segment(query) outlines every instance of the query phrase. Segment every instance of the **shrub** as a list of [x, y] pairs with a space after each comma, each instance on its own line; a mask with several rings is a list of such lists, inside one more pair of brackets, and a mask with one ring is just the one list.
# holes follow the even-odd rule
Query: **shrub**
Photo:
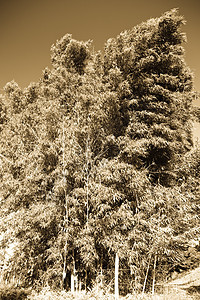
[[5, 285], [0, 286], [0, 299], [3, 300], [22, 300], [27, 298], [30, 293], [30, 291], [29, 289], [25, 289], [21, 287], [17, 287], [13, 285], [9, 284], [7, 285], [3, 284]]

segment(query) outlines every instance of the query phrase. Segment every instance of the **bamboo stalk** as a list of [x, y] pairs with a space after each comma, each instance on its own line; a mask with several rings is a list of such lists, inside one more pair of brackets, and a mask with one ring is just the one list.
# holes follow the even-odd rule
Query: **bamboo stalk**
[[146, 284], [148, 276], [149, 269], [151, 260], [151, 256], [150, 254], [149, 263], [148, 264], [146, 273], [144, 282], [143, 287], [142, 295], [144, 295]]
[[103, 275], [102, 262], [102, 256], [101, 259], [101, 275], [100, 279], [101, 277], [100, 282], [100, 286], [102, 290], [103, 287]]
[[82, 287], [80, 286], [82, 286], [81, 279], [79, 281], [79, 292], [80, 292]]
[[85, 291], [87, 291], [87, 271], [86, 269], [85, 280]]
[[157, 254], [155, 254], [154, 261], [153, 277], [152, 291], [152, 295], [154, 295], [155, 285], [155, 273], [157, 258]]
[[[67, 242], [68, 236], [68, 201], [66, 193], [65, 186], [64, 187], [63, 185], [64, 190], [65, 200], [65, 214], [64, 219], [65, 217], [64, 228], [65, 235], [66, 241], [65, 239], [64, 253], [64, 257], [63, 274], [63, 287], [64, 289], [64, 284], [66, 276], [66, 272], [67, 256], [67, 252], [68, 240]], [[62, 131], [63, 129], [62, 136], [62, 159], [63, 175], [63, 184], [65, 185], [65, 125], [64, 116], [63, 119], [63, 126]]]
[[115, 300], [118, 300], [119, 298], [119, 293], [118, 278], [119, 264], [119, 260], [118, 253], [116, 253], [115, 262]]
[[71, 276], [71, 293], [74, 293], [74, 275], [72, 271]]
[[76, 281], [75, 283], [76, 279], [76, 273], [75, 262], [74, 249], [73, 252], [73, 270], [71, 274], [71, 291], [73, 294], [76, 288]]

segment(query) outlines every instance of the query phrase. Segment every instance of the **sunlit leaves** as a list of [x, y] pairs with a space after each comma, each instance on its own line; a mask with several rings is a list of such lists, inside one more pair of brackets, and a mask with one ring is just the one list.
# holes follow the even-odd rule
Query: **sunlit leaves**
[[83, 74], [85, 69], [86, 63], [90, 56], [90, 54], [89, 47], [91, 42], [89, 41], [86, 43], [77, 41], [73, 39], [72, 38], [70, 34], [64, 36], [61, 40], [57, 41], [56, 45], [53, 45], [51, 49], [52, 55], [51, 57], [52, 61], [52, 65], [56, 67], [63, 66], [67, 68], [70, 72], [74, 72], [75, 71], [79, 73], [79, 74]]
[[152, 19], [120, 34], [106, 43], [104, 53], [91, 51], [91, 41], [81, 42], [74, 40], [71, 35], [66, 35], [55, 43], [51, 49], [52, 68], [45, 69], [38, 83], [32, 83], [23, 90], [13, 81], [5, 85], [5, 95], [1, 97], [0, 112], [1, 134], [0, 152], [1, 168], [1, 208], [2, 220], [0, 224], [3, 234], [1, 238], [1, 248], [5, 250], [14, 247], [13, 257], [6, 261], [5, 279], [15, 272], [20, 279], [20, 267], [23, 271], [21, 277], [27, 285], [38, 284], [63, 285], [62, 276], [70, 276], [70, 272], [75, 269], [91, 283], [96, 276], [94, 271], [100, 264], [107, 268], [114, 268], [114, 256], [117, 252], [123, 267], [134, 276], [127, 281], [127, 290], [133, 288], [133, 283], [139, 287], [144, 280], [147, 267], [153, 268], [153, 260], [156, 255], [158, 273], [168, 265], [173, 269], [183, 260], [182, 250], [198, 230], [198, 218], [194, 215], [199, 209], [198, 203], [199, 191], [198, 187], [199, 155], [197, 149], [183, 156], [192, 147], [191, 120], [191, 103], [194, 96], [191, 92], [193, 84], [192, 74], [184, 60], [184, 50], [181, 43], [185, 40], [180, 28], [184, 22], [175, 9], [158, 18]]

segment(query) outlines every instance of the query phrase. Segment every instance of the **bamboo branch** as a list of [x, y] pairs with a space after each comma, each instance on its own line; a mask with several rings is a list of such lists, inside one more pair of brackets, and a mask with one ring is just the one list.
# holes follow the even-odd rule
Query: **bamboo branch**
[[3, 155], [1, 153], [0, 156], [1, 157], [7, 161], [9, 163], [13, 165], [14, 163]]

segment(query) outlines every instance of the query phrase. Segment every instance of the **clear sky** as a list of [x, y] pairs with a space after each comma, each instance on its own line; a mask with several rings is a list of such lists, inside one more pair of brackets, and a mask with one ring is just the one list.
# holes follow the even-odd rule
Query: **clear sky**
[[40, 78], [42, 71], [46, 66], [50, 66], [50, 48], [53, 43], [67, 33], [71, 33], [73, 37], [78, 40], [85, 40], [92, 39], [96, 50], [102, 49], [105, 42], [109, 37], [114, 37], [123, 30], [128, 29], [152, 17], [158, 17], [164, 12], [176, 7], [180, 8], [180, 14], [185, 16], [188, 24], [182, 28], [186, 33], [188, 38], [188, 42], [185, 46], [186, 50], [186, 60], [188, 64], [195, 73], [195, 87], [200, 92], [200, 40], [199, 36], [200, 26], [200, 0], [125, 0], [0, 0], [0, 36], [1, 40], [0, 53], [0, 90], [9, 81], [14, 79], [22, 88], [26, 86], [32, 81], [36, 81]]
[[[187, 35], [188, 42], [184, 45], [186, 50], [186, 60], [195, 75], [194, 87], [200, 92], [200, 0], [92, 0], [0, 0], [0, 37], [1, 41], [0, 50], [0, 93], [8, 81], [14, 80], [23, 88], [33, 81], [38, 81], [44, 68], [50, 65], [50, 46], [67, 33], [71, 33], [73, 37], [78, 40], [85, 40], [92, 39], [96, 50], [102, 50], [106, 40], [117, 35], [122, 31], [130, 28], [152, 17], [158, 17], [166, 11], [176, 7], [185, 18], [187, 23], [183, 28]], [[195, 124], [194, 134], [200, 139], [200, 124]], [[200, 107], [200, 100], [194, 103]]]

